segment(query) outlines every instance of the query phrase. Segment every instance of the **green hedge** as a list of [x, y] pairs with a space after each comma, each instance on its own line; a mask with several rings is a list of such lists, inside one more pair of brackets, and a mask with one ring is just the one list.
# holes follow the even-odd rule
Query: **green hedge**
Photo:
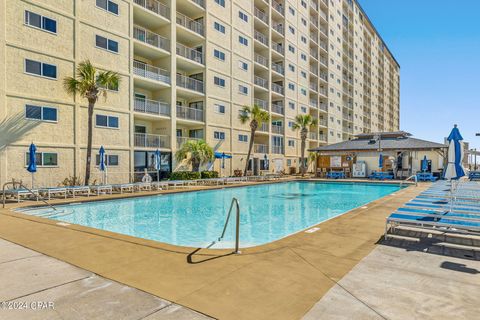
[[180, 171], [171, 173], [169, 180], [194, 180], [202, 178], [200, 172], [199, 172]]
[[203, 179], [218, 178], [219, 174], [217, 171], [202, 171], [201, 174], [201, 178]]

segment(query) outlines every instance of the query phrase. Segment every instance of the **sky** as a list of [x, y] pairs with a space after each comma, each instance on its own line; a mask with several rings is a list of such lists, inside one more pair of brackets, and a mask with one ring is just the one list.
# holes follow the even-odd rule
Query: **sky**
[[465, 141], [469, 142], [471, 148], [480, 148], [480, 137], [476, 137], [474, 133], [480, 133], [480, 0], [358, 0], [382, 37], [401, 67], [400, 102], [401, 118], [400, 129], [411, 133], [418, 138], [441, 142], [449, 133], [454, 124], [457, 124]]

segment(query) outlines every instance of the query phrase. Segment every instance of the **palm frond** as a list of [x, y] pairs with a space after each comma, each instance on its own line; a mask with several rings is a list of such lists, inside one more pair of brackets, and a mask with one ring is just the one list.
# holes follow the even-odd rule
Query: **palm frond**
[[72, 77], [66, 77], [63, 81], [64, 90], [70, 95], [73, 96], [80, 92], [79, 87], [79, 81]]

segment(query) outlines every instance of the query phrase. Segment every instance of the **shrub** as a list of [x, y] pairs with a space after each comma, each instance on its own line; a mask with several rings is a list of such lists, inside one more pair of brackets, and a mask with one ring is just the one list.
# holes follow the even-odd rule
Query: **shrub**
[[179, 171], [171, 173], [169, 180], [194, 180], [202, 178], [200, 172]]
[[75, 176], [71, 176], [66, 178], [60, 183], [60, 186], [66, 187], [81, 186], [83, 185], [81, 179]]
[[234, 170], [234, 176], [237, 177], [241, 177], [243, 175], [243, 171], [239, 169], [235, 169], [237, 170]]
[[202, 171], [201, 174], [201, 178], [203, 179], [218, 178], [219, 174], [217, 171]]

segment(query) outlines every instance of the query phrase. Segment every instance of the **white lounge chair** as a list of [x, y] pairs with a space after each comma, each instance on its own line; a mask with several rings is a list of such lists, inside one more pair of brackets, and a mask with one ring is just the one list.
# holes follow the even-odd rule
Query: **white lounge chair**
[[41, 195], [49, 200], [51, 200], [51, 197], [54, 196], [59, 196], [66, 199], [68, 195], [67, 192], [67, 188], [63, 187], [60, 187], [56, 188], [46, 188], [40, 189], [38, 190], [40, 195]]
[[152, 190], [152, 186], [151, 183], [147, 182], [138, 182], [133, 184], [136, 191], [150, 191]]
[[116, 184], [112, 185], [112, 187], [113, 191], [118, 192], [119, 192], [122, 194], [125, 192], [132, 192], [132, 194], [135, 190], [135, 188], [134, 184], [130, 183], [126, 184]]
[[90, 187], [92, 192], [97, 195], [104, 194], [111, 194], [113, 193], [113, 189], [111, 185], [100, 185], [96, 186], [92, 186]]
[[34, 197], [37, 202], [39, 198], [39, 195], [38, 190], [34, 189], [33, 190], [19, 189], [12, 189], [10, 190], [5, 190], [5, 197], [10, 196], [17, 200], [18, 204], [22, 199], [23, 198], [29, 198]]
[[82, 195], [86, 195], [88, 198], [90, 195], [90, 187], [88, 186], [75, 186], [73, 187], [67, 187], [67, 193], [72, 195], [73, 199], [74, 198], [79, 194]]

